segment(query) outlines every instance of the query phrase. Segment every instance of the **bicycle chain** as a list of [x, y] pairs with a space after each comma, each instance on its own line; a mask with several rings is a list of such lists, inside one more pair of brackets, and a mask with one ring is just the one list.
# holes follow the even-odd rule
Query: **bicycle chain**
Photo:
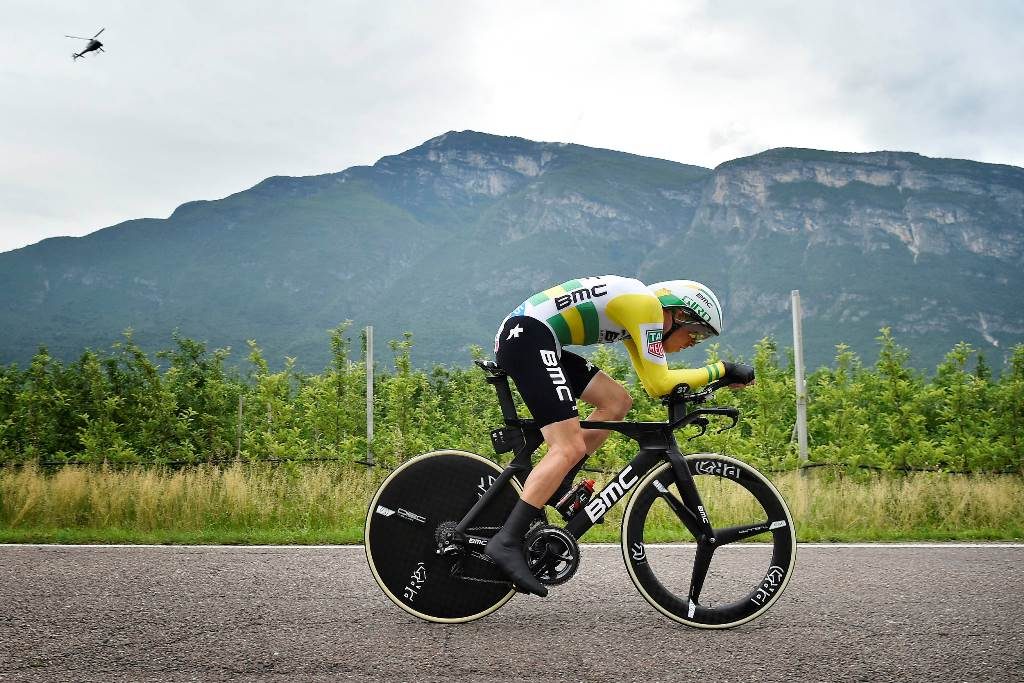
[[[486, 579], [477, 577], [472, 577], [459, 573], [463, 570], [461, 558], [458, 562], [454, 563], [449, 574], [453, 577], [464, 581], [481, 583], [494, 584], [511, 585], [511, 581], [505, 580]], [[470, 550], [469, 554], [473, 557], [487, 562], [493, 565], [493, 560], [484, 554], [479, 552]]]
[[[507, 585], [511, 586], [512, 582], [508, 580], [487, 579], [467, 576], [459, 573], [463, 570], [461, 559], [453, 564], [449, 574], [454, 578], [469, 582], [492, 584]], [[501, 526], [479, 526], [466, 528], [466, 532], [475, 533], [490, 531], [493, 532], [500, 530]], [[492, 565], [494, 564], [493, 560], [485, 554], [472, 550], [466, 550], [470, 555], [476, 559], [481, 560]], [[531, 524], [531, 530], [544, 521], [535, 519], [535, 523]]]

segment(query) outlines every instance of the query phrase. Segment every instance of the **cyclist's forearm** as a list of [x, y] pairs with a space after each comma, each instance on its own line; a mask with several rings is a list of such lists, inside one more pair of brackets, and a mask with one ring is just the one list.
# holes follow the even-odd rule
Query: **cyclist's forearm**
[[678, 384], [685, 383], [693, 389], [699, 389], [714, 380], [721, 378], [725, 372], [724, 364], [720, 361], [700, 368], [688, 369], [670, 369], [663, 365], [655, 365], [642, 358], [631, 340], [625, 340], [624, 345], [629, 353], [633, 365], [642, 384], [649, 395], [657, 398], [666, 395]]
[[721, 361], [698, 368], [688, 369], [672, 369], [666, 370], [665, 376], [659, 380], [659, 392], [656, 396], [663, 396], [668, 393], [678, 384], [685, 383], [692, 389], [696, 390], [715, 380], [722, 378], [725, 372], [724, 364]]

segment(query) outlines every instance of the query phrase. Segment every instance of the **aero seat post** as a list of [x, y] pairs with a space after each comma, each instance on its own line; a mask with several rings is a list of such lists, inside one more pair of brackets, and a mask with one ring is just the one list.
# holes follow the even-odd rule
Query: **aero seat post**
[[487, 376], [486, 381], [494, 386], [498, 399], [504, 421], [508, 425], [518, 425], [520, 420], [516, 410], [507, 375], [504, 374], [496, 376]]

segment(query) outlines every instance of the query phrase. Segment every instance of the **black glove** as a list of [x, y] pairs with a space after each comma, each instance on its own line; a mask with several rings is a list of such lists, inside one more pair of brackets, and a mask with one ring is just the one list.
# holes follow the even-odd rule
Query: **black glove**
[[725, 373], [722, 379], [722, 383], [727, 385], [736, 384], [748, 384], [754, 381], [755, 377], [754, 368], [749, 365], [723, 361], [725, 368]]

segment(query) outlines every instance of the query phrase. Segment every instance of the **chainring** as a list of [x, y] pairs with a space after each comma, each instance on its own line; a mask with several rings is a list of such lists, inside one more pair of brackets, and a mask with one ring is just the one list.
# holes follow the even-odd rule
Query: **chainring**
[[559, 585], [569, 580], [576, 572], [580, 564], [581, 553], [576, 539], [564, 529], [553, 525], [544, 524], [533, 527], [526, 536], [525, 545], [528, 566], [536, 578], [545, 585]]

